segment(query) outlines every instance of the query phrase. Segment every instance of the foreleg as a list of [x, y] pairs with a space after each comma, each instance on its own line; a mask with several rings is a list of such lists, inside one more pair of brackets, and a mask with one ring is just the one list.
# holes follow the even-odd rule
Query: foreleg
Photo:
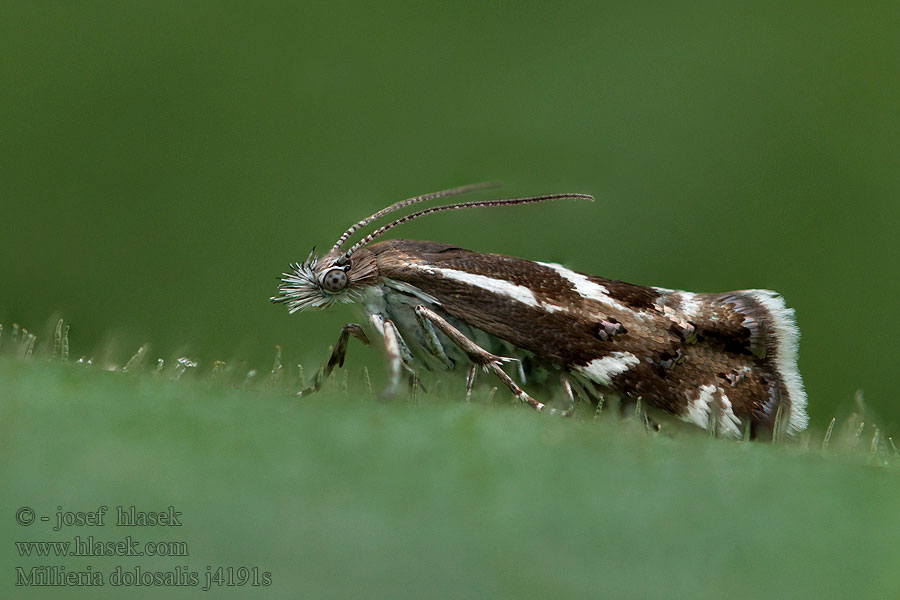
[[390, 319], [384, 319], [379, 313], [371, 314], [371, 321], [377, 330], [382, 333], [386, 352], [389, 363], [389, 383], [381, 395], [381, 399], [389, 399], [396, 395], [399, 390], [403, 369], [411, 375], [413, 383], [418, 381], [417, 375], [408, 365], [412, 360], [412, 356], [396, 325]]
[[341, 333], [328, 361], [317, 372], [312, 385], [298, 393], [299, 396], [307, 395], [319, 391], [336, 366], [342, 367], [345, 359], [348, 345], [349, 337], [353, 336], [365, 345], [369, 345], [371, 343], [360, 325], [355, 323], [348, 323], [342, 329]]

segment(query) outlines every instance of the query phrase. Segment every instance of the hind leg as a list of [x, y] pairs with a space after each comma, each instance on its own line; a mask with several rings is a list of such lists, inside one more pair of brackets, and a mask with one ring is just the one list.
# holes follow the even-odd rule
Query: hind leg
[[[540, 413], [546, 409], [546, 405], [534, 399], [519, 386], [512, 379], [500, 366], [515, 359], [497, 356], [488, 352], [470, 340], [457, 329], [435, 312], [423, 305], [418, 305], [415, 310], [417, 317], [426, 319], [441, 331], [463, 351], [475, 365], [480, 366], [485, 370], [493, 373], [517, 398]], [[467, 397], [471, 392], [471, 386], [474, 381], [474, 368], [467, 378]], [[566, 416], [566, 412], [555, 409], [549, 409], [550, 414], [562, 414]]]

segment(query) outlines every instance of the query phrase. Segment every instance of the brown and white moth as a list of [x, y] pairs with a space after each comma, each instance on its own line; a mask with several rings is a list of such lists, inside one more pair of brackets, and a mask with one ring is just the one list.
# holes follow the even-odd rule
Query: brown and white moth
[[[413, 375], [417, 367], [436, 370], [468, 365], [467, 394], [469, 398], [478, 367], [493, 373], [516, 397], [540, 412], [546, 405], [529, 395], [502, 367], [514, 361], [519, 379], [544, 386], [558, 380], [573, 406], [578, 396], [597, 402], [610, 394], [674, 416], [725, 437], [771, 438], [803, 431], [807, 427], [806, 397], [797, 367], [798, 330], [792, 312], [777, 293], [767, 290], [746, 290], [721, 293], [696, 293], [630, 284], [573, 271], [560, 265], [472, 251], [448, 244], [398, 239], [369, 244], [395, 226], [438, 212], [593, 197], [581, 194], [563, 194], [523, 198], [463, 202], [423, 209], [384, 225], [345, 250], [349, 237], [376, 219], [413, 204], [488, 187], [484, 183], [423, 195], [398, 202], [352, 225], [323, 257], [312, 251], [304, 263], [293, 263], [291, 272], [284, 274], [273, 302], [284, 302], [291, 313], [309, 308], [322, 309], [339, 302], [358, 303], [386, 349], [390, 364], [390, 382], [384, 394], [395, 394], [405, 370]], [[360, 324], [345, 325], [331, 356], [308, 391], [316, 391], [335, 366], [342, 366], [350, 335], [368, 344], [368, 337]]]

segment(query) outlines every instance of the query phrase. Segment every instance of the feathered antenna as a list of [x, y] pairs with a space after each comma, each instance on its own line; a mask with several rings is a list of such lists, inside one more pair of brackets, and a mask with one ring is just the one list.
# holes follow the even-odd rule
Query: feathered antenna
[[[593, 196], [585, 194], [576, 194], [559, 194], [529, 197], [465, 202], [433, 207], [409, 214], [383, 226], [366, 236], [351, 247], [341, 258], [339, 262], [344, 263], [349, 260], [353, 253], [389, 230], [404, 223], [435, 213], [454, 210], [527, 204], [568, 199], [581, 199], [593, 201]], [[402, 205], [404, 201], [396, 204]], [[336, 244], [335, 248], [340, 247]]]
[[347, 231], [342, 234], [332, 248], [332, 252], [338, 250], [343, 247], [349, 237], [354, 233], [380, 217], [405, 207], [415, 204], [434, 199], [461, 195], [485, 189], [499, 187], [499, 182], [483, 182], [444, 190], [413, 197], [399, 201], [373, 214], [350, 227]]

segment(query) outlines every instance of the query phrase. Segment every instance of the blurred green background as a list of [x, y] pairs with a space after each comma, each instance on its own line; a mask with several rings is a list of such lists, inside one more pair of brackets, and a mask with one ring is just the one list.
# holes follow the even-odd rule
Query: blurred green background
[[501, 179], [505, 196], [570, 191], [595, 193], [599, 201], [444, 215], [408, 225], [396, 235], [456, 243], [470, 248], [550, 261], [611, 278], [698, 292], [759, 287], [777, 289], [796, 310], [802, 331], [801, 366], [810, 395], [813, 424], [821, 427], [861, 389], [886, 426], [900, 420], [894, 377], [897, 356], [900, 238], [900, 4], [893, 1], [855, 5], [839, 2], [673, 3], [485, 3], [105, 2], [3, 2], [0, 6], [0, 321], [39, 329], [56, 312], [71, 322], [74, 356], [111, 352], [120, 363], [145, 341], [159, 357], [185, 352], [205, 364], [237, 356], [266, 367], [280, 342], [287, 362], [319, 363], [352, 309], [293, 316], [267, 302], [279, 274], [314, 245], [327, 246], [351, 223], [396, 199], [464, 183]]

